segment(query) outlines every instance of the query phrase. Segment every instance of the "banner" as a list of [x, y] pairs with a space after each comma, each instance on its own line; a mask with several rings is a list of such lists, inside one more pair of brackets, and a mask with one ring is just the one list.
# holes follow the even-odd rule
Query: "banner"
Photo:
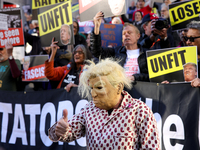
[[36, 9], [51, 5], [63, 2], [68, 1], [70, 0], [32, 0], [32, 9]]
[[81, 22], [86, 21], [93, 20], [93, 19], [97, 12], [101, 11], [104, 12], [104, 16], [105, 18], [115, 16], [121, 15], [126, 13], [126, 11], [125, 0], [91, 0], [93, 1], [87, 0], [79, 0], [79, 8], [80, 20]]
[[[150, 81], [159, 83], [165, 80], [167, 80], [170, 82], [185, 82], [183, 65], [187, 64], [188, 63], [193, 63], [197, 65], [197, 48], [198, 47], [194, 46], [187, 47], [172, 48], [166, 49], [161, 49], [149, 51], [145, 52], [147, 53], [147, 60], [149, 75]], [[199, 67], [196, 67], [196, 72], [198, 72], [197, 68]]]
[[44, 65], [45, 61], [50, 57], [47, 55], [35, 55], [30, 56], [25, 56], [24, 59], [23, 66], [23, 70], [22, 81], [48, 81], [48, 79], [46, 77], [44, 71], [45, 73], [45, 63]]
[[23, 27], [21, 15], [21, 9], [19, 8], [9, 8], [7, 9], [0, 9], [0, 48], [5, 47], [5, 43], [9, 41], [10, 42], [11, 42], [13, 46], [23, 46], [24, 44]]
[[[82, 99], [77, 93], [77, 88], [72, 88], [69, 93], [62, 89], [33, 92], [16, 92], [0, 91], [0, 147], [9, 150], [14, 150], [18, 149], [23, 150], [30, 150], [34, 149], [41, 150], [61, 150], [65, 149], [76, 150], [86, 150], [86, 142], [85, 137], [82, 138], [69, 143], [58, 142], [54, 143], [48, 139], [48, 129], [57, 121], [61, 118], [63, 109], [68, 109], [68, 118], [70, 119], [73, 114], [78, 114], [88, 101], [86, 99]], [[199, 105], [200, 93], [199, 88], [193, 88], [189, 83], [177, 84], [161, 84], [142, 82], [137, 82], [129, 92], [134, 98], [137, 98], [145, 102], [152, 110], [156, 119], [161, 143], [162, 150], [171, 150], [175, 149], [188, 150], [198, 150], [199, 148], [198, 132], [199, 124], [198, 126], [199, 118]]]
[[71, 2], [69, 1], [67, 1], [60, 4], [56, 4], [44, 7], [39, 9], [38, 19], [39, 25], [39, 30], [41, 39], [41, 43], [42, 47], [50, 46], [51, 44], [52, 39], [54, 36], [55, 41], [56, 41], [60, 42], [57, 44], [60, 46], [71, 44], [75, 43], [74, 42], [73, 29], [73, 22], [72, 15]]
[[100, 28], [101, 34], [102, 47], [106, 47], [110, 46], [114, 47], [123, 45], [122, 44], [122, 33], [123, 25], [121, 24], [101, 24]]
[[193, 20], [199, 20], [199, 15], [200, 11], [199, 6], [200, 8], [200, 0], [193, 0], [189, 1], [184, 1], [170, 4], [169, 7], [169, 11], [170, 19], [172, 30], [177, 30], [186, 28], [187, 24], [191, 22]]

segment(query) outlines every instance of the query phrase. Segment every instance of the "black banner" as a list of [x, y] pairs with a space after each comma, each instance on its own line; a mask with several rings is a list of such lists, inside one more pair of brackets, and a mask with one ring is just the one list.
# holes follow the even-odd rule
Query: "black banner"
[[[50, 90], [34, 92], [16, 92], [0, 91], [0, 148], [4, 148], [6, 150], [48, 150], [62, 150], [66, 149], [75, 150], [86, 150], [86, 143], [85, 138], [82, 138], [70, 143], [64, 143], [60, 142], [56, 143], [51, 142], [48, 137], [48, 129], [58, 120], [62, 117], [62, 111], [64, 108], [68, 109], [69, 119], [74, 114], [79, 112], [87, 102], [87, 100], [81, 98], [77, 93], [77, 88], [72, 88], [69, 94], [63, 89]], [[198, 132], [199, 124], [199, 103], [200, 95], [199, 88], [192, 88], [189, 83], [179, 84], [172, 84], [162, 85], [154, 83], [141, 82], [137, 82], [129, 92], [134, 97], [142, 100], [152, 109], [157, 122], [162, 146], [162, 150], [180, 149], [187, 150], [198, 150], [199, 148]]]

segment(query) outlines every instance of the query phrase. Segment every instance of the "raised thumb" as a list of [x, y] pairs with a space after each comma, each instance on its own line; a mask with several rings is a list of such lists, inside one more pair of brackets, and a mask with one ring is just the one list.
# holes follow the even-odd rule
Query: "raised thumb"
[[68, 113], [67, 109], [64, 109], [63, 112], [63, 118], [65, 122], [68, 122]]

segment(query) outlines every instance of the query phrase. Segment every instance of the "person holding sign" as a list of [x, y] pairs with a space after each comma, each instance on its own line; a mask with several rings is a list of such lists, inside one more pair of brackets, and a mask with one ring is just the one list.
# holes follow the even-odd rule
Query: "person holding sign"
[[11, 43], [9, 42], [7, 42], [4, 48], [0, 48], [0, 90], [17, 91], [17, 82], [21, 74], [21, 64], [19, 60], [15, 60], [12, 53], [13, 53], [13, 47]]
[[[185, 41], [186, 39], [186, 44], [189, 46], [197, 46], [198, 64], [198, 77], [200, 76], [200, 21], [193, 21], [191, 22], [187, 25], [188, 29], [187, 36], [184, 37]], [[195, 78], [195, 79], [191, 81], [191, 86], [196, 87], [200, 87], [200, 79], [198, 78]]]
[[99, 58], [103, 59], [108, 57], [112, 57], [122, 61], [119, 62], [121, 66], [123, 66], [126, 71], [126, 75], [133, 81], [149, 81], [148, 73], [146, 56], [146, 52], [137, 44], [138, 40], [140, 37], [140, 33], [137, 27], [129, 23], [124, 23], [124, 28], [122, 32], [122, 39], [124, 46], [120, 46], [111, 48], [106, 47], [106, 48], [101, 47], [101, 35], [100, 30], [101, 20], [104, 16], [103, 12], [99, 12], [95, 15], [94, 20], [94, 32], [91, 33], [90, 44], [91, 51], [93, 55], [97, 58]]
[[144, 149], [161, 150], [159, 137], [157, 129], [157, 123], [151, 110], [145, 103], [140, 100], [132, 98], [130, 94], [123, 90], [124, 86], [131, 89], [131, 81], [126, 76], [122, 67], [115, 61], [108, 59], [102, 60], [97, 64], [91, 62], [91, 64], [84, 67], [84, 71], [81, 75], [78, 90], [81, 95], [87, 97], [92, 100], [82, 109], [80, 113], [73, 115], [69, 121], [67, 108], [63, 110], [63, 117], [49, 129], [49, 138], [54, 142], [62, 141], [65, 142], [70, 142], [85, 136], [87, 141], [87, 149], [110, 149], [114, 150], [127, 149], [131, 150]]
[[59, 47], [57, 45], [58, 42], [53, 39], [52, 42], [51, 46], [52, 52], [49, 60], [45, 61], [45, 75], [49, 80], [58, 81], [59, 81], [57, 88], [64, 88], [69, 92], [72, 87], [77, 87], [79, 83], [79, 77], [83, 70], [82, 70], [86, 59], [90, 59], [91, 57], [89, 52], [85, 47], [84, 45], [78, 45], [74, 48], [73, 52], [73, 56], [71, 62], [65, 66], [59, 67], [54, 68], [54, 58]]

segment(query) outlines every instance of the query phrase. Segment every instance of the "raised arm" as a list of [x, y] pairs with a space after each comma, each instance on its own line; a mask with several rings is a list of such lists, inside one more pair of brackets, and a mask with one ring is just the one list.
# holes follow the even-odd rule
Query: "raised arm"
[[15, 61], [12, 52], [13, 54], [13, 47], [11, 43], [9, 42], [7, 42], [5, 46], [7, 51], [8, 56], [9, 60], [8, 58], [9, 62], [12, 75], [13, 78], [17, 78], [20, 77], [21, 73], [20, 70], [21, 70], [17, 65]]
[[104, 13], [101, 11], [99, 12], [95, 15], [93, 22], [94, 20], [94, 32], [97, 36], [98, 35], [100, 30], [101, 20], [104, 16]]

